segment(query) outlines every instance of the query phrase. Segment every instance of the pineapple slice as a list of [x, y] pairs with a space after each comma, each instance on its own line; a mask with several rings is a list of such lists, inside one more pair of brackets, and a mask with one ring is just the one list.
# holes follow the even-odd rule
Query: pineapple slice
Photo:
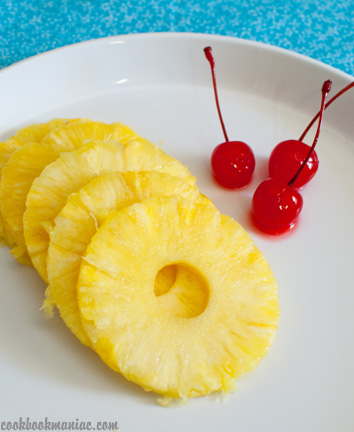
[[0, 143], [0, 171], [1, 171], [14, 151], [21, 147], [25, 144], [29, 142], [41, 142], [44, 137], [52, 131], [61, 126], [75, 122], [85, 121], [81, 119], [54, 119], [46, 123], [37, 124], [33, 124], [24, 128], [19, 130], [14, 136], [9, 139], [5, 141]]
[[[46, 293], [47, 299], [43, 306], [50, 315], [53, 303], [57, 307], [63, 320], [84, 345], [89, 345], [89, 340], [82, 326], [77, 303], [76, 286], [81, 260], [92, 237], [110, 212], [154, 196], [169, 196], [173, 194], [178, 194], [191, 201], [197, 201], [204, 200], [200, 194], [198, 188], [190, 185], [176, 177], [156, 171], [124, 172], [114, 172], [105, 174], [94, 179], [76, 193], [70, 195], [67, 203], [55, 220], [55, 227], [51, 233], [47, 261], [47, 268], [49, 284]], [[182, 280], [182, 275], [178, 275], [176, 266], [171, 266], [165, 271], [160, 273], [155, 283], [155, 289], [159, 294], [165, 291], [176, 282]]]
[[[235, 379], [254, 369], [271, 345], [276, 332], [279, 315], [276, 281], [265, 258], [242, 227], [228, 216], [221, 215], [215, 207], [201, 203], [192, 203], [180, 197], [151, 198], [111, 214], [93, 237], [82, 262], [77, 288], [79, 307], [83, 325], [95, 350], [108, 365], [145, 389], [166, 396], [161, 402], [166, 404], [172, 397], [183, 400], [217, 391], [229, 392], [233, 387]], [[162, 268], [177, 264], [185, 267], [197, 282], [195, 286], [196, 293], [191, 293], [190, 283], [182, 296], [183, 284], [175, 288], [175, 283], [168, 293], [156, 295], [154, 288], [155, 277]], [[193, 308], [188, 304], [193, 301]]]
[[155, 170], [168, 173], [181, 178], [190, 184], [194, 184], [195, 180], [185, 166], [162, 151], [144, 140], [134, 140], [125, 145], [112, 141], [93, 141], [74, 151], [65, 153], [58, 159], [44, 169], [40, 176], [35, 179], [27, 196], [26, 209], [23, 218], [24, 236], [28, 252], [33, 264], [43, 279], [47, 282], [47, 272], [46, 261], [49, 242], [49, 235], [53, 228], [54, 220], [66, 203], [69, 195], [77, 191], [87, 183], [95, 176], [111, 171], [130, 171]]
[[59, 157], [62, 152], [74, 150], [82, 146], [88, 139], [97, 140], [113, 139], [125, 143], [132, 139], [142, 139], [134, 131], [124, 124], [118, 123], [110, 125], [104, 123], [85, 120], [85, 122], [73, 123], [57, 128], [50, 133], [40, 142], [33, 142], [25, 144], [21, 148], [14, 152], [4, 168], [0, 186], [0, 208], [4, 223], [4, 235], [9, 245], [14, 249], [10, 252], [20, 261], [30, 264], [23, 234], [23, 216], [26, 206], [26, 198], [34, 180], [40, 175], [44, 168]]
[[[75, 122], [85, 121], [81, 119], [54, 119], [48, 122], [39, 124], [33, 124], [24, 128], [19, 130], [16, 134], [9, 139], [3, 142], [0, 142], [0, 180], [2, 175], [2, 170], [10, 158], [14, 151], [20, 148], [28, 142], [41, 142], [46, 135], [58, 127]], [[13, 243], [11, 239], [6, 234], [3, 224], [3, 219], [0, 211], [0, 238], [5, 237], [5, 241], [12, 247]], [[18, 181], [18, 176], [15, 180]]]

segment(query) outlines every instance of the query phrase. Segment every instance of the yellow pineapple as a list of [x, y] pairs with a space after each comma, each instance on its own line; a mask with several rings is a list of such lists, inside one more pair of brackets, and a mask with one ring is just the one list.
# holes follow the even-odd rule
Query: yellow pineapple
[[13, 152], [25, 144], [29, 142], [41, 142], [44, 137], [52, 131], [61, 126], [75, 122], [85, 121], [81, 119], [54, 119], [48, 122], [37, 124], [33, 124], [24, 128], [20, 129], [16, 134], [9, 139], [5, 141], [0, 143], [0, 170], [2, 170], [8, 160]]
[[[21, 129], [13, 136], [9, 139], [3, 142], [0, 142], [0, 180], [1, 178], [3, 168], [10, 158], [14, 151], [20, 148], [27, 143], [32, 142], [41, 142], [44, 137], [49, 133], [59, 127], [74, 122], [85, 121], [81, 119], [54, 119], [49, 122], [31, 125]], [[1, 213], [0, 216], [0, 238], [4, 236], [9, 245], [13, 246], [12, 240], [5, 235]]]
[[[63, 320], [84, 345], [89, 345], [89, 340], [81, 324], [77, 301], [76, 286], [81, 260], [92, 237], [110, 212], [154, 196], [169, 196], [175, 194], [181, 195], [191, 201], [199, 201], [203, 200], [196, 186], [192, 186], [179, 178], [156, 171], [130, 172], [125, 173], [117, 172], [107, 173], [94, 179], [76, 193], [72, 194], [54, 222], [55, 227], [51, 233], [47, 261], [47, 267], [49, 286], [46, 292], [45, 308], [50, 314], [53, 303], [57, 307]], [[155, 283], [155, 290], [160, 294], [170, 288], [176, 280], [181, 282], [184, 275], [178, 275], [176, 266], [171, 266], [160, 273]]]
[[[228, 392], [233, 388], [235, 379], [254, 369], [269, 348], [275, 335], [279, 314], [276, 282], [265, 258], [242, 227], [229, 217], [220, 214], [214, 206], [191, 202], [179, 196], [148, 199], [111, 214], [94, 235], [82, 261], [77, 288], [79, 308], [83, 325], [94, 349], [109, 366], [145, 389], [166, 396], [161, 402], [166, 404], [172, 398], [186, 399], [219, 391]], [[172, 266], [184, 267], [185, 275], [181, 278], [189, 281], [184, 290], [184, 282], [174, 283], [169, 291], [156, 293], [154, 281], [161, 269]]]
[[77, 191], [91, 180], [95, 176], [112, 171], [130, 171], [155, 170], [168, 173], [181, 178], [190, 184], [194, 184], [195, 180], [184, 165], [166, 154], [161, 150], [144, 140], [139, 139], [131, 141], [124, 145], [114, 141], [91, 141], [77, 150], [65, 153], [44, 169], [40, 176], [35, 179], [27, 196], [25, 212], [23, 218], [24, 236], [27, 249], [33, 264], [43, 279], [47, 282], [47, 271], [46, 262], [49, 243], [49, 236], [54, 226], [54, 220], [66, 203], [69, 195]]
[[28, 256], [23, 234], [23, 216], [26, 206], [26, 199], [33, 182], [41, 173], [45, 167], [57, 159], [62, 152], [74, 150], [81, 147], [88, 140], [104, 140], [111, 139], [125, 143], [132, 139], [140, 139], [147, 143], [146, 145], [152, 145], [138, 136], [134, 131], [124, 124], [118, 123], [110, 125], [100, 122], [87, 121], [71, 123], [55, 129], [44, 137], [41, 142], [29, 142], [13, 153], [3, 169], [3, 173], [0, 185], [0, 208], [4, 223], [4, 235], [9, 245], [14, 248], [11, 252], [19, 261], [29, 263]]

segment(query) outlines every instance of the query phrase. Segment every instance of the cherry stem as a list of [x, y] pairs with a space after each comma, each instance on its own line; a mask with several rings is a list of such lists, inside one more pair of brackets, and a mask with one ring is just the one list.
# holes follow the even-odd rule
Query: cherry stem
[[[354, 86], [354, 82], [352, 82], [341, 90], [336, 94], [325, 104], [325, 108], [323, 109], [327, 109], [332, 103], [333, 102], [344, 93]], [[320, 115], [320, 111], [319, 111], [309, 124], [299, 139], [299, 141], [301, 141], [302, 142], [306, 135]]]
[[327, 96], [331, 89], [332, 81], [328, 80], [323, 83], [322, 89], [322, 94], [321, 105], [317, 130], [313, 143], [305, 159], [295, 174], [292, 178], [287, 184], [292, 187], [298, 177], [306, 165], [314, 150], [318, 140], [322, 124], [323, 116], [325, 108], [325, 103]]
[[215, 74], [215, 62], [212, 53], [212, 49], [209, 45], [208, 47], [204, 48], [204, 52], [207, 59], [210, 64], [212, 76], [214, 92], [217, 109], [224, 136], [226, 142], [229, 142], [228, 136], [226, 130], [222, 116], [220, 107], [217, 89]]

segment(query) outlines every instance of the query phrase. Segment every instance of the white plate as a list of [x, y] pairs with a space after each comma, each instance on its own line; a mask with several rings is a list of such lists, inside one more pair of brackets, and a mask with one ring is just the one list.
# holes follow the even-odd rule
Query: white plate
[[[2, 421], [14, 421], [20, 417], [35, 421], [105, 421], [119, 421], [120, 431], [246, 431], [327, 432], [352, 430], [354, 395], [354, 286], [353, 282], [354, 146], [354, 90], [346, 94], [328, 109], [318, 147], [320, 169], [313, 181], [303, 189], [304, 207], [300, 224], [291, 234], [274, 240], [255, 232], [249, 221], [250, 199], [257, 185], [267, 175], [266, 162], [273, 147], [281, 140], [298, 137], [319, 107], [322, 82], [329, 78], [333, 80], [333, 94], [352, 80], [350, 76], [300, 55], [265, 45], [231, 38], [192, 34], [150, 34], [109, 38], [71, 46], [41, 55], [3, 70], [0, 74], [1, 115], [0, 120], [0, 139], [4, 139], [25, 125], [58, 117], [88, 117], [109, 122], [121, 120], [155, 143], [162, 143], [165, 151], [185, 162], [197, 177], [200, 188], [224, 212], [239, 220], [252, 234], [256, 243], [269, 260], [279, 284], [281, 318], [277, 337], [269, 353], [257, 369], [237, 382], [239, 391], [231, 395], [225, 404], [212, 398], [199, 398], [180, 408], [166, 409], [155, 404], [155, 395], [145, 392], [108, 369], [90, 350], [80, 345], [59, 319], [45, 320], [39, 310], [43, 299], [44, 285], [32, 269], [17, 264], [3, 247], [0, 251], [1, 289], [0, 314], [1, 352], [0, 367]], [[247, 142], [254, 149], [257, 165], [252, 183], [242, 191], [226, 191], [217, 186], [210, 176], [209, 157], [213, 148], [223, 139], [214, 103], [209, 66], [202, 50], [207, 44], [213, 47], [222, 108], [230, 138]]]

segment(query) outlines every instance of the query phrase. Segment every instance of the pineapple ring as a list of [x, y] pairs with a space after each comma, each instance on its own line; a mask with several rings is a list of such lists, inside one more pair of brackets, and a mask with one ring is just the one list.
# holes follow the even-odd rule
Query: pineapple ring
[[[67, 203], [55, 220], [55, 228], [51, 233], [47, 261], [47, 266], [49, 285], [46, 292], [46, 299], [44, 303], [44, 309], [51, 315], [53, 304], [57, 307], [64, 322], [84, 345], [89, 345], [89, 340], [82, 326], [77, 301], [76, 287], [81, 260], [92, 237], [110, 212], [154, 196], [169, 196], [175, 194], [180, 195], [191, 201], [203, 200], [197, 188], [176, 177], [156, 171], [139, 172], [115, 172], [104, 174], [94, 179], [76, 193], [70, 195]], [[186, 276], [181, 274], [177, 279], [178, 270], [177, 266], [173, 266], [160, 273], [155, 282], [155, 290], [159, 293], [165, 292], [177, 281]]]
[[[112, 213], [94, 235], [82, 261], [77, 290], [82, 322], [95, 350], [106, 364], [146, 390], [162, 394], [167, 398], [187, 398], [205, 395], [214, 391], [231, 391], [236, 378], [253, 369], [267, 352], [275, 336], [279, 315], [276, 281], [264, 256], [255, 246], [247, 232], [231, 218], [220, 214], [215, 207], [201, 203], [192, 203], [182, 198], [174, 197], [153, 198]], [[189, 318], [182, 317], [162, 301], [163, 295], [157, 297], [154, 292], [154, 278], [160, 269], [171, 264], [182, 264], [194, 269], [204, 279], [208, 292], [208, 300], [202, 312]]]
[[102, 140], [116, 140], [124, 144], [131, 139], [142, 139], [133, 130], [121, 123], [117, 123], [110, 125], [100, 122], [95, 122], [87, 120], [63, 125], [46, 135], [41, 142], [31, 142], [24, 145], [13, 153], [3, 170], [0, 186], [0, 207], [4, 222], [4, 229], [6, 238], [13, 249], [11, 253], [21, 262], [31, 263], [28, 256], [23, 233], [23, 216], [26, 209], [26, 199], [33, 182], [41, 173], [45, 167], [60, 157], [61, 152], [74, 150], [81, 147], [87, 139]]
[[190, 184], [194, 184], [195, 180], [185, 166], [145, 140], [132, 140], [128, 144], [123, 145], [114, 141], [94, 141], [87, 143], [77, 150], [65, 153], [59, 158], [44, 169], [40, 176], [35, 179], [27, 196], [26, 209], [23, 218], [24, 236], [28, 252], [33, 264], [43, 279], [47, 282], [47, 269], [46, 262], [49, 243], [49, 235], [53, 228], [54, 220], [65, 205], [70, 194], [77, 191], [91, 180], [95, 176], [112, 171], [129, 171], [156, 170], [180, 177]]
[[[8, 161], [13, 153], [24, 145], [30, 142], [41, 142], [46, 135], [60, 126], [75, 122], [82, 121], [79, 119], [54, 119], [49, 122], [31, 125], [21, 129], [13, 136], [9, 139], [3, 142], [0, 142], [0, 180], [2, 176], [2, 171]], [[0, 238], [4, 236], [6, 243], [11, 247], [15, 246], [12, 239], [7, 235], [2, 216], [0, 213]], [[18, 183], [18, 176], [15, 181], [17, 182], [12, 184], [12, 190], [14, 184]]]

